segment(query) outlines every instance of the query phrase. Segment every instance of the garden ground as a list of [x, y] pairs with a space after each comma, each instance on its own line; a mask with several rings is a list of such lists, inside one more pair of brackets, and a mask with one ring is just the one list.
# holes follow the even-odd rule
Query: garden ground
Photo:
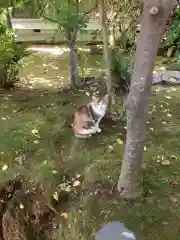
[[[47, 194], [60, 202], [62, 198], [59, 194], [66, 182], [65, 190], [68, 191], [69, 196], [66, 208], [59, 210], [60, 216], [59, 221], [60, 227], [56, 239], [64, 239], [68, 240], [77, 239], [81, 240], [92, 239], [96, 231], [105, 223], [116, 220], [120, 221], [135, 232], [138, 240], [165, 239], [179, 239], [180, 233], [180, 194], [179, 190], [180, 180], [180, 143], [179, 139], [180, 133], [180, 88], [170, 87], [154, 86], [150, 98], [147, 125], [147, 138], [145, 144], [143, 163], [143, 170], [145, 197], [143, 202], [125, 201], [101, 195], [98, 190], [109, 185], [113, 186], [119, 176], [123, 154], [123, 148], [125, 129], [122, 120], [111, 121], [106, 119], [102, 123], [102, 132], [87, 140], [79, 140], [74, 137], [71, 130], [74, 108], [88, 98], [85, 91], [71, 92], [51, 92], [43, 90], [33, 90], [1, 93], [0, 122], [1, 126], [0, 137], [0, 183], [21, 175], [26, 175], [26, 181], [37, 183], [46, 187]], [[118, 111], [121, 101], [118, 95], [114, 107], [114, 111]], [[19, 199], [18, 203], [21, 209], [24, 203]]]

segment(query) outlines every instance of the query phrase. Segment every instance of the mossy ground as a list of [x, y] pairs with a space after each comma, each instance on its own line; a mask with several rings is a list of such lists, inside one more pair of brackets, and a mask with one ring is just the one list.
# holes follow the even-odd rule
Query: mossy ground
[[[27, 179], [45, 185], [50, 196], [57, 190], [57, 186], [63, 182], [63, 176], [68, 175], [72, 178], [78, 174], [82, 176], [82, 181], [77, 191], [87, 190], [85, 194], [70, 202], [66, 221], [60, 221], [60, 227], [56, 239], [64, 239], [68, 240], [77, 239], [81, 240], [92, 239], [96, 231], [105, 223], [116, 220], [120, 221], [135, 232], [138, 240], [167, 239], [179, 239], [180, 233], [180, 194], [179, 190], [180, 176], [180, 113], [180, 88], [169, 87], [167, 88], [154, 86], [150, 98], [147, 127], [147, 136], [143, 160], [143, 170], [145, 198], [143, 202], [124, 201], [109, 199], [99, 195], [91, 194], [89, 190], [97, 183], [109, 183], [113, 185], [119, 176], [123, 154], [123, 145], [118, 139], [124, 140], [124, 124], [120, 121], [111, 122], [107, 120], [102, 122], [102, 132], [87, 140], [79, 140], [74, 137], [71, 128], [72, 118], [75, 106], [81, 104], [87, 97], [83, 91], [72, 93], [67, 92], [49, 93], [36, 91], [8, 93], [1, 93], [0, 98], [1, 103], [0, 112], [0, 122], [1, 126], [0, 137], [0, 167], [1, 171], [0, 178], [1, 183], [16, 176], [20, 173], [26, 175]], [[13, 157], [25, 155], [24, 166], [15, 161]], [[166, 166], [159, 161], [163, 158], [170, 161]], [[116, 98], [115, 109], [119, 108], [120, 100]], [[6, 165], [6, 169], [2, 167]]]

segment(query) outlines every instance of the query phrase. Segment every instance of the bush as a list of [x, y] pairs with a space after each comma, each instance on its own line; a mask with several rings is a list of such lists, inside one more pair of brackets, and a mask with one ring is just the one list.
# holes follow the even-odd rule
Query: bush
[[29, 53], [26, 49], [25, 51], [25, 46], [21, 45], [18, 46], [14, 41], [12, 33], [7, 27], [6, 23], [2, 19], [4, 18], [0, 18], [0, 20], [2, 20], [0, 24], [0, 87], [6, 88], [7, 87], [13, 86], [15, 82], [19, 80], [18, 74], [19, 75], [20, 64], [23, 57], [24, 57], [30, 54]]
[[22, 58], [28, 54], [29, 54], [25, 49], [25, 47], [23, 46], [17, 46], [16, 50], [12, 42], [8, 42], [2, 41], [0, 43], [0, 57], [1, 55], [0, 62], [0, 87], [4, 87], [13, 86], [15, 82], [17, 82], [19, 79], [19, 74], [20, 66]]
[[131, 75], [132, 71], [132, 63], [131, 58], [126, 56], [124, 53], [120, 52], [113, 52], [112, 55], [112, 60], [111, 67], [112, 77], [116, 87], [117, 87], [125, 94], [129, 92], [130, 80]]
[[160, 49], [159, 53], [164, 53], [166, 52], [168, 57], [169, 57], [173, 56], [176, 51], [180, 50], [179, 48], [180, 46], [180, 11], [180, 7], [177, 7], [177, 8], [174, 12], [171, 17], [165, 34], [160, 44]]

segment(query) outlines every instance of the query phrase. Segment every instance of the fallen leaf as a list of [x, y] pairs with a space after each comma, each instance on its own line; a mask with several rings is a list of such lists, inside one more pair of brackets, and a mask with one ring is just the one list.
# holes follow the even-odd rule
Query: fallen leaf
[[79, 180], [75, 180], [77, 181], [74, 181], [73, 186], [75, 187], [80, 185], [80, 181]]
[[62, 213], [61, 216], [63, 216], [66, 220], [67, 218], [67, 213]]
[[33, 134], [34, 134], [34, 135], [39, 133], [40, 132], [36, 129], [34, 129], [30, 132]]
[[53, 193], [53, 197], [57, 202], [59, 200], [58, 193], [56, 192]]
[[167, 115], [168, 117], [172, 117], [172, 114], [168, 113]]
[[53, 174], [57, 174], [59, 173], [55, 170], [53, 170], [52, 172]]
[[163, 159], [161, 162], [161, 164], [165, 166], [169, 166], [170, 164], [170, 160], [166, 159]]
[[171, 158], [177, 160], [177, 157], [175, 155], [171, 155]]
[[39, 144], [39, 141], [38, 140], [34, 140], [33, 143], [35, 144]]
[[8, 165], [6, 164], [2, 166], [2, 170], [3, 172], [7, 170], [8, 169]]
[[65, 191], [66, 187], [66, 185], [67, 184], [63, 183], [59, 185], [60, 189]]
[[116, 143], [123, 144], [123, 142], [120, 138], [116, 140], [118, 142]]
[[173, 180], [169, 180], [168, 183], [172, 185], [177, 185], [177, 181], [172, 179]]
[[18, 156], [14, 158], [14, 162], [15, 161], [21, 165], [23, 165], [25, 158], [25, 156]]
[[155, 129], [152, 128], [148, 128], [152, 131]]
[[109, 150], [113, 150], [113, 146], [112, 145], [108, 145]]
[[21, 202], [19, 206], [21, 208], [19, 209], [24, 209], [24, 206]]
[[166, 99], [171, 99], [173, 98], [169, 96], [165, 96]]

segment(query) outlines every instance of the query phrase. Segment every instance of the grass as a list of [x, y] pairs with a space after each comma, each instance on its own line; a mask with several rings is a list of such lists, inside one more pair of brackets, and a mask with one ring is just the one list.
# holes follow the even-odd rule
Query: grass
[[[68, 83], [69, 73], [69, 54], [67, 50], [67, 47], [63, 46], [59, 47], [51, 46], [47, 47], [47, 46], [40, 48], [37, 45], [36, 49], [36, 53], [29, 56], [23, 61], [23, 66], [21, 70], [21, 85], [28, 87], [32, 89], [36, 88], [46, 88], [61, 87], [63, 85]], [[81, 75], [99, 76], [99, 74], [102, 69], [101, 56], [89, 56], [89, 47], [82, 48], [77, 45], [77, 63], [80, 76]], [[42, 49], [47, 49], [49, 52], [43, 52]]]
[[[59, 222], [60, 227], [55, 239], [58, 240], [62, 239], [69, 240], [76, 239], [81, 240], [94, 239], [95, 232], [105, 223], [116, 220], [120, 221], [135, 232], [139, 240], [179, 239], [180, 233], [180, 195], [179, 191], [180, 175], [180, 146], [179, 142], [180, 130], [180, 88], [166, 88], [154, 86], [150, 98], [147, 125], [147, 135], [142, 166], [143, 170], [145, 202], [120, 201], [95, 194], [99, 183], [114, 184], [119, 176], [124, 147], [124, 136], [125, 132], [124, 125], [121, 121], [111, 122], [107, 120], [102, 122], [102, 133], [98, 134], [87, 140], [79, 140], [74, 137], [71, 128], [75, 106], [79, 105], [88, 99], [84, 91], [73, 93], [64, 92], [58, 93], [49, 93], [35, 90], [5, 93], [0, 93], [0, 122], [1, 126], [0, 137], [0, 180], [1, 184], [22, 174], [26, 177], [27, 182], [44, 185], [50, 198], [59, 188], [59, 184], [74, 179], [78, 173], [81, 177], [81, 183], [71, 191], [72, 195], [68, 203], [67, 219]], [[29, 57], [20, 75], [26, 79], [26, 85], [32, 80], [37, 80], [35, 84], [37, 88], [41, 88], [44, 83], [49, 88], [49, 80], [58, 82], [57, 76], [62, 76], [64, 82], [68, 75], [67, 66], [67, 55], [50, 57], [50, 55], [40, 53]], [[101, 64], [89, 58], [85, 65], [89, 67], [87, 72], [97, 75]], [[114, 106], [114, 110], [120, 113], [121, 100], [117, 97]], [[169, 161], [168, 166], [164, 166], [161, 162], [163, 158]], [[49, 70], [45, 73], [40, 70], [42, 65]], [[39, 79], [43, 80], [39, 85]]]
[[[73, 135], [71, 129], [72, 117], [75, 105], [79, 104], [87, 97], [83, 91], [76, 94], [62, 93], [47, 94], [36, 92], [33, 93], [29, 92], [24, 100], [24, 93], [6, 94], [1, 94], [0, 123], [1, 123], [0, 142], [0, 168], [7, 164], [8, 168], [4, 171], [1, 171], [0, 177], [1, 183], [15, 176], [20, 172], [26, 174], [29, 179], [39, 183], [46, 184], [49, 194], [53, 194], [65, 174], [70, 174], [72, 177], [78, 173], [83, 177], [83, 181], [80, 187], [83, 190], [91, 188], [95, 182], [110, 182], [111, 184], [115, 182], [119, 174], [123, 152], [123, 145], [119, 144], [117, 139], [124, 139], [124, 130], [123, 126], [120, 122], [110, 123], [105, 120], [102, 124], [103, 132], [88, 140], [77, 140]], [[112, 200], [108, 200], [100, 196], [90, 195], [81, 196], [69, 209], [67, 221], [62, 224], [57, 239], [93, 239], [93, 235], [100, 226], [105, 223], [114, 220], [118, 220], [137, 233], [137, 239], [179, 239], [180, 230], [179, 225], [180, 204], [179, 201], [180, 196], [179, 192], [180, 150], [179, 144], [180, 126], [179, 120], [180, 100], [180, 88], [159, 88], [158, 90], [154, 88], [150, 98], [149, 113], [149, 117], [147, 125], [147, 132], [146, 149], [143, 162], [144, 186], [146, 197], [144, 202], [140, 203]], [[26, 157], [23, 167], [13, 160], [15, 156], [20, 156], [24, 153]], [[170, 161], [170, 166], [164, 166], [157, 160], [162, 157]]]

